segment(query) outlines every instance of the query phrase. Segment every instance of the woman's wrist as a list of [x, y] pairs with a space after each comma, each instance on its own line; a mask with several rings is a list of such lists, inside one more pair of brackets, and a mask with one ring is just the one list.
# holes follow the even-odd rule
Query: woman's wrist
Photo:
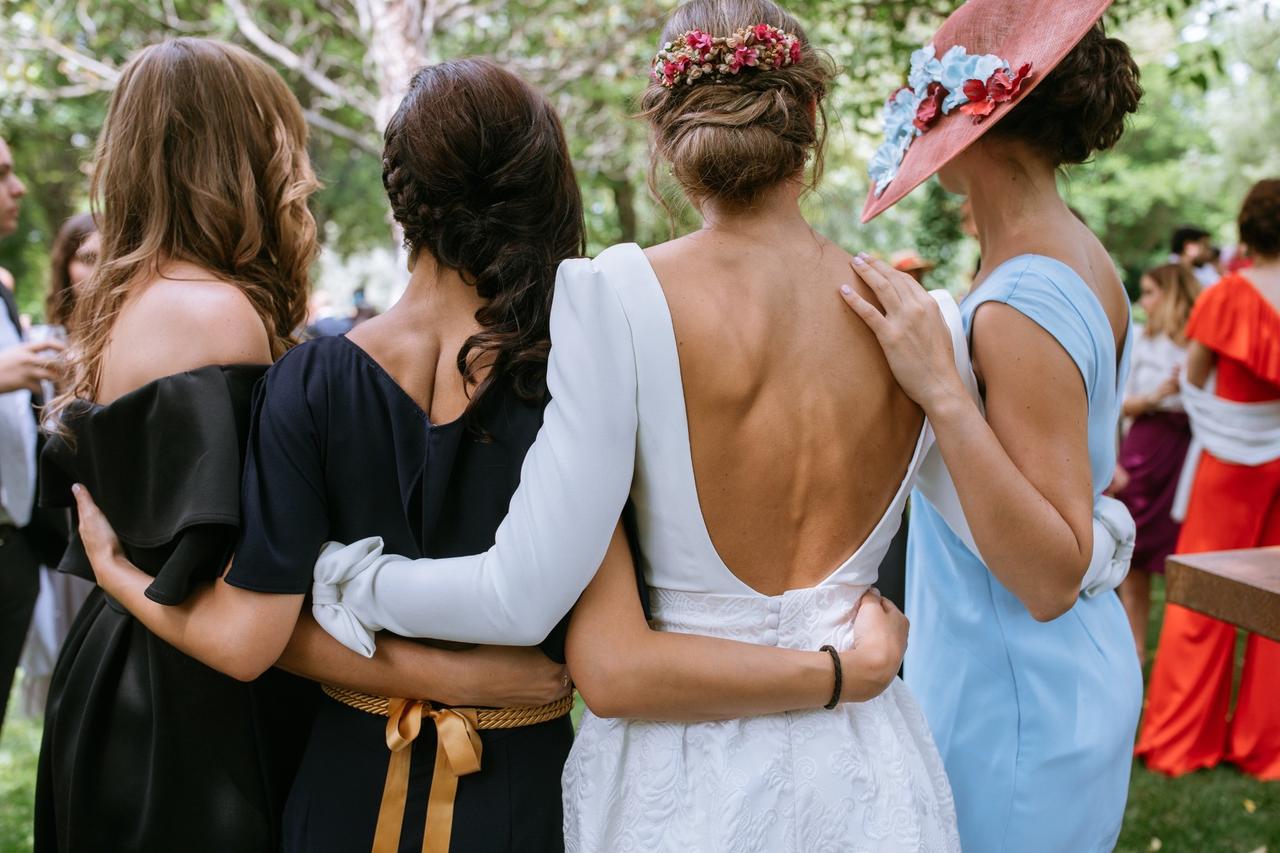
[[946, 382], [939, 385], [936, 391], [924, 400], [918, 401], [932, 424], [936, 427], [941, 424], [975, 410], [974, 403], [967, 390], [957, 377], [954, 382]]

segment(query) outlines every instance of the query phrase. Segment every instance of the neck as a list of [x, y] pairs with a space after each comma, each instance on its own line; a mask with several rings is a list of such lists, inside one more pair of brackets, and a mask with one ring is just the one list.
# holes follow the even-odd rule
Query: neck
[[967, 189], [984, 264], [989, 260], [998, 263], [1019, 253], [1022, 247], [1038, 242], [1045, 229], [1064, 217], [1075, 220], [1058, 191], [1055, 170], [1048, 162], [1038, 157], [1000, 151], [994, 146], [985, 146], [976, 156]]
[[410, 279], [404, 293], [386, 314], [411, 319], [429, 315], [438, 323], [442, 318], [465, 316], [469, 320], [488, 302], [477, 293], [476, 288], [467, 284], [457, 270], [441, 266], [429, 252], [419, 251], [412, 262]]
[[1252, 267], [1246, 269], [1246, 274], [1250, 268], [1256, 273], [1259, 272], [1269, 274], [1273, 274], [1280, 273], [1280, 256], [1264, 257], [1260, 257], [1254, 256]]
[[811, 228], [801, 212], [799, 201], [804, 189], [800, 181], [785, 181], [765, 191], [751, 208], [733, 208], [711, 199], [699, 206], [703, 222], [701, 231], [709, 234], [740, 237], [763, 241], [774, 239], [780, 235], [802, 231], [809, 234]]

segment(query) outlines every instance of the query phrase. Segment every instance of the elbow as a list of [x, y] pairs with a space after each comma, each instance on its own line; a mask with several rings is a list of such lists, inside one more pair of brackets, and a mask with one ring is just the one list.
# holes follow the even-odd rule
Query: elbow
[[623, 693], [616, 689], [611, 689], [598, 683], [588, 686], [575, 681], [575, 686], [582, 698], [585, 705], [596, 717], [607, 719], [627, 718], [637, 716], [636, 711]]
[[269, 656], [254, 649], [225, 649], [214, 661], [205, 661], [209, 666], [238, 681], [248, 683], [256, 680], [274, 665], [278, 656]]
[[1071, 610], [1077, 599], [1077, 595], [1072, 594], [1069, 598], [1065, 596], [1058, 596], [1053, 598], [1045, 597], [1041, 600], [1025, 603], [1031, 615], [1037, 622], [1046, 623], [1056, 620]]
[[540, 620], [535, 623], [521, 624], [517, 622], [511, 623], [509, 634], [503, 638], [503, 643], [511, 646], [530, 647], [536, 646], [543, 642], [556, 626], [557, 622]]
[[641, 712], [631, 694], [631, 686], [636, 683], [636, 679], [628, 675], [623, 664], [594, 659], [583, 661], [571, 662], [570, 667], [576, 688], [586, 705], [596, 717], [608, 719], [640, 716]]
[[1044, 583], [1030, 595], [1021, 598], [1031, 617], [1038, 622], [1045, 623], [1056, 620], [1071, 610], [1079, 599], [1080, 585], [1088, 566], [1077, 569], [1068, 566], [1052, 580]]
[[538, 612], [528, 610], [522, 611], [518, 608], [507, 607], [499, 623], [504, 629], [500, 632], [501, 640], [492, 640], [504, 645], [530, 647], [539, 645], [553, 632], [569, 608], [559, 611], [551, 608]]

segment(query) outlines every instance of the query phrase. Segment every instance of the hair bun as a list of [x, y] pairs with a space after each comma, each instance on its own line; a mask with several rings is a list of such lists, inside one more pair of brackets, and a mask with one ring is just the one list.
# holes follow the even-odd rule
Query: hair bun
[[1021, 139], [1045, 153], [1057, 165], [1084, 163], [1096, 152], [1111, 149], [1123, 135], [1127, 116], [1137, 111], [1142, 94], [1139, 69], [1127, 44], [1119, 39], [1107, 37], [1100, 21], [1019, 105], [1008, 114], [994, 130], [998, 135]]
[[[658, 160], [665, 160], [686, 194], [696, 203], [712, 199], [734, 207], [752, 206], [768, 188], [802, 174], [810, 155], [821, 150], [825, 130], [821, 104], [835, 71], [828, 56], [811, 48], [797, 21], [770, 0], [740, 0], [731, 4], [718, 0], [691, 0], [671, 12], [662, 37], [663, 45], [690, 31], [722, 36], [765, 25], [795, 38], [801, 48], [785, 65], [738, 74], [721, 74], [668, 86], [656, 78], [642, 97], [642, 111], [654, 134], [654, 154], [650, 184], [655, 191]], [[815, 165], [815, 181], [821, 163]]]

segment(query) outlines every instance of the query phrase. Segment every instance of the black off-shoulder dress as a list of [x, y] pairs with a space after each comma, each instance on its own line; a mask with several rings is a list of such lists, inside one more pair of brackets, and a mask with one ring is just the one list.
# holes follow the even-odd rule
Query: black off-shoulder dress
[[[521, 401], [500, 378], [464, 419], [438, 426], [370, 356], [344, 336], [309, 341], [287, 354], [269, 371], [255, 410], [243, 491], [244, 534], [226, 581], [258, 592], [293, 593], [310, 592], [314, 562], [325, 540], [349, 542], [376, 534], [384, 539], [387, 552], [411, 556], [448, 557], [477, 553], [490, 548], [518, 483], [522, 461], [541, 424], [543, 404]], [[453, 853], [541, 852], [563, 850], [560, 777], [572, 740], [571, 722], [567, 717], [538, 725], [508, 730], [482, 730], [482, 770], [459, 779], [450, 848]], [[386, 719], [324, 697], [286, 809], [283, 849], [300, 853], [362, 853], [371, 847], [387, 772]], [[435, 727], [425, 724], [413, 747], [409, 789], [398, 849], [420, 853], [436, 745]], [[563, 662], [564, 623], [541, 646], [550, 657]]]
[[[299, 761], [319, 687], [274, 670], [248, 685], [212, 670], [159, 639], [96, 587], [72, 626], [52, 677], [37, 782], [35, 840], [37, 853], [123, 851], [134, 853], [255, 853], [278, 849], [283, 803]], [[82, 402], [65, 419], [72, 440], [53, 437], [41, 456], [41, 502], [47, 506], [73, 506], [70, 484], [84, 483], [118, 533], [129, 559], [155, 578], [146, 595], [168, 606], [182, 602], [197, 583], [217, 578], [232, 553], [240, 527], [240, 480], [253, 389], [265, 368], [252, 366], [213, 366], [160, 379], [103, 406]], [[59, 568], [92, 581], [95, 576], [75, 535]]]

